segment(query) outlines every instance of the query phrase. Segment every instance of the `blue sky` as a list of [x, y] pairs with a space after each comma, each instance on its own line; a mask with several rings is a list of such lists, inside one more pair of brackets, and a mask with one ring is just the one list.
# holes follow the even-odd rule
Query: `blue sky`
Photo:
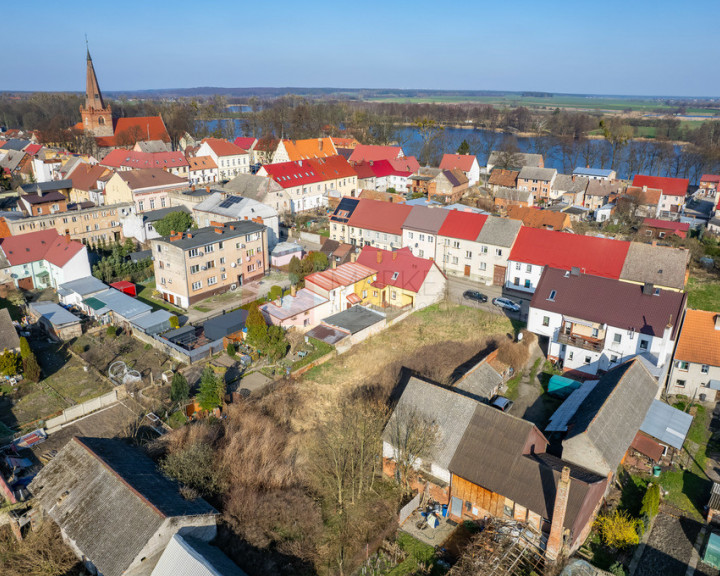
[[262, 86], [524, 90], [573, 93], [702, 96], [720, 96], [720, 45], [714, 27], [720, 16], [719, 0], [696, 0], [684, 3], [661, 0], [602, 1], [527, 0], [434, 2], [374, 1], [350, 3], [320, 0], [303, 3], [283, 0], [253, 1], [126, 0], [122, 2], [33, 1], [32, 16], [25, 2], [3, 4], [3, 21], [16, 23], [5, 32], [4, 46], [23, 47], [13, 58], [4, 58], [2, 90], [84, 90], [84, 36], [87, 32], [101, 88], [105, 91], [210, 86], [237, 87]]

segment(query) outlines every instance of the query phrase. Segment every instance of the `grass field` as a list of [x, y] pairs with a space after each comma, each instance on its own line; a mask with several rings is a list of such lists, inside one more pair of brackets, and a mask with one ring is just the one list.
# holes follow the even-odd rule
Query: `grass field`
[[137, 299], [142, 301], [151, 306], [156, 310], [162, 308], [179, 315], [185, 313], [180, 309], [159, 298], [154, 298], [153, 293], [156, 288], [155, 278], [154, 277], [139, 285], [143, 287], [138, 294]]
[[487, 346], [513, 332], [512, 325], [506, 317], [463, 306], [447, 306], [443, 304], [431, 306], [413, 314], [397, 324], [355, 346], [350, 351], [306, 372], [298, 384], [304, 400], [293, 419], [293, 424], [299, 429], [311, 427], [344, 398], [351, 397], [355, 391], [362, 389], [368, 394], [378, 397], [385, 397], [396, 383], [402, 367], [410, 368], [438, 382], [447, 382], [456, 368], [484, 351]]
[[688, 282], [687, 288], [688, 296], [688, 307], [695, 309], [720, 312], [720, 283], [716, 282], [702, 281], [696, 278], [691, 277]]

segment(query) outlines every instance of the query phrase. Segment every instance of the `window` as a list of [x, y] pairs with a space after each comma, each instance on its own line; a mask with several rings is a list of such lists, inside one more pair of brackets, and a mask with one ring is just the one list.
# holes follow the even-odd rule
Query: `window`
[[190, 273], [193, 274], [199, 272], [200, 268], [200, 266], [198, 265], [194, 265], [190, 267]]
[[378, 291], [374, 290], [376, 291], [373, 291], [373, 297], [378, 297]]
[[611, 363], [615, 363], [618, 362], [618, 358], [619, 359], [617, 355], [611, 355], [610, 360]]
[[157, 246], [156, 244], [156, 251], [159, 253], [163, 252], [162, 251], [162, 246], [158, 244]]
[[190, 258], [198, 256], [198, 249], [196, 248], [194, 248], [189, 250], [188, 257], [190, 257]]
[[211, 277], [207, 280], [207, 285], [209, 286], [217, 284], [217, 277], [215, 276]]
[[524, 283], [524, 287], [527, 288], [531, 288], [531, 281], [528, 279], [526, 279]]
[[496, 255], [498, 256], [502, 256], [502, 249], [496, 249]]
[[599, 336], [599, 329], [597, 328], [592, 328], [592, 337], [594, 338], [598, 338]]
[[532, 265], [530, 264], [529, 263], [526, 267], [526, 271], [527, 273], [531, 273], [532, 271]]
[[520, 270], [521, 268], [521, 263], [517, 262], [519, 263], [516, 263], [516, 270]]
[[542, 325], [546, 327], [549, 326], [550, 320], [551, 319], [547, 316], [544, 316], [543, 318]]
[[466, 256], [465, 254], [466, 259], [471, 259], [472, 257], [472, 252], [470, 251], [466, 251]]
[[394, 272], [391, 278], [391, 280], [397, 280], [397, 279], [399, 276], [399, 272]]
[[391, 290], [391, 298], [392, 300], [396, 300], [397, 298], [397, 292], [393, 290], [392, 292]]
[[202, 281], [197, 281], [192, 284], [192, 290], [196, 291], [202, 288]]
[[419, 237], [419, 241], [423, 242], [424, 240], [425, 242], [425, 238], [424, 234], [420, 234]]
[[152, 211], [155, 207], [155, 201], [154, 199], [150, 199], [149, 202], [150, 208]]
[[215, 267], [215, 261], [213, 260], [209, 261], [207, 261], [205, 265], [207, 269], [211, 269]]
[[410, 232], [408, 233], [409, 239], [413, 239], [413, 232]]
[[568, 360], [572, 361], [573, 360], [574, 352], [572, 351], [570, 351], [568, 355]]
[[513, 283], [515, 286], [519, 286], [520, 281], [519, 277], [515, 277], [513, 281]]
[[649, 341], [648, 343], [648, 341], [643, 339], [644, 340], [640, 340], [640, 342], [639, 346], [640, 350], [648, 350]]
[[221, 275], [221, 279], [224, 280], [226, 280], [227, 276], [225, 273], [222, 273]]
[[590, 364], [592, 360], [591, 356], [586, 356], [584, 360], [585, 364]]
[[617, 344], [620, 344], [622, 341], [622, 335], [616, 333], [613, 338], [613, 342]]
[[504, 506], [504, 515], [509, 518], [511, 518], [513, 513], [512, 508], [511, 506], [505, 505]]
[[458, 264], [458, 257], [452, 257], [452, 263], [454, 264]]
[[481, 262], [479, 266], [480, 271], [486, 271], [487, 267], [487, 266], [485, 262]]
[[708, 374], [709, 372], [709, 365], [702, 365], [701, 370], [702, 373], [704, 374]]
[[488, 247], [486, 246], [481, 246], [481, 253], [483, 254], [487, 254], [488, 252]]
[[689, 367], [689, 363], [686, 361], [679, 361], [678, 364], [678, 369], [683, 371], [687, 371]]
[[557, 290], [551, 290], [550, 294], [547, 300], [553, 302], [555, 301], [556, 291]]
[[681, 379], [677, 379], [679, 380], [676, 380], [676, 386], [679, 387], [684, 388], [686, 384], [686, 380]]
[[363, 290], [362, 293], [362, 297], [363, 299], [367, 298], [367, 290]]
[[205, 251], [206, 253], [210, 253], [214, 252], [214, 244], [210, 244], [205, 247]]
[[460, 242], [458, 241], [454, 241], [453, 244], [453, 248], [460, 248]]
[[418, 257], [423, 258], [424, 256], [424, 252], [423, 250], [419, 250], [418, 253]]
[[220, 263], [221, 265], [225, 264], [225, 257], [221, 257], [220, 259]]
[[430, 235], [427, 237], [427, 241], [431, 243], [434, 242], [434, 237]]

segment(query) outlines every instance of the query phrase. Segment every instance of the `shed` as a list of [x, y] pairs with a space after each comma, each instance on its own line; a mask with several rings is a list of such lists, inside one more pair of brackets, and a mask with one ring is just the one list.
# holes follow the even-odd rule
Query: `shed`
[[293, 257], [297, 257], [298, 259], [302, 259], [304, 254], [304, 250], [302, 246], [295, 242], [281, 242], [275, 246], [271, 253], [271, 265], [274, 267], [281, 267], [289, 264]]
[[581, 386], [581, 382], [557, 375], [553, 375], [550, 379], [548, 385], [548, 394], [561, 398], [566, 398], [575, 390]]
[[108, 286], [100, 280], [92, 276], [89, 276], [68, 282], [59, 285], [57, 292], [60, 302], [67, 305], [79, 305], [83, 299], [108, 289]]
[[38, 323], [52, 336], [61, 340], [67, 340], [78, 337], [82, 335], [82, 327], [80, 319], [61, 306], [53, 302], [36, 302], [29, 305], [31, 314], [35, 317]]
[[702, 561], [716, 568], [720, 568], [720, 535], [715, 532], [711, 532], [706, 545]]
[[234, 311], [218, 316], [207, 321], [203, 324], [204, 335], [210, 342], [222, 339], [242, 331], [245, 327], [245, 323], [248, 316], [248, 311], [243, 309], [239, 309]]
[[682, 449], [686, 437], [693, 420], [692, 416], [658, 400], [653, 401], [640, 428], [641, 431], [665, 444], [677, 449]]
[[158, 310], [156, 311], [142, 315], [133, 319], [130, 323], [138, 330], [149, 335], [153, 335], [161, 333], [171, 329], [171, 318], [176, 316], [167, 310]]
[[109, 284], [111, 287], [116, 289], [123, 293], [133, 297], [137, 297], [137, 291], [136, 286], [132, 282], [126, 281], [120, 281]]

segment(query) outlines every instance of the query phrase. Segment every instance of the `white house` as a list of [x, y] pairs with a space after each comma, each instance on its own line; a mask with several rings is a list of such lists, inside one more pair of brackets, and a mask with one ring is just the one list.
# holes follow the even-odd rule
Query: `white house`
[[531, 301], [528, 320], [528, 330], [548, 340], [548, 359], [562, 362], [564, 371], [573, 370], [592, 375], [606, 371], [635, 356], [640, 356], [655, 378], [664, 383], [686, 305], [686, 294], [657, 288], [650, 284], [640, 285], [597, 276], [546, 267]]
[[213, 157], [209, 156], [197, 156], [188, 158], [189, 170], [188, 178], [191, 185], [199, 185], [217, 182], [219, 179], [219, 172], [218, 167]]
[[402, 246], [409, 248], [414, 256], [421, 258], [435, 259], [438, 233], [450, 211], [422, 206], [413, 206], [402, 225]]
[[462, 171], [467, 176], [469, 183], [469, 187], [474, 185], [480, 180], [480, 167], [476, 156], [472, 155], [444, 154], [441, 162], [439, 166], [441, 170], [450, 170], [457, 169]]
[[215, 138], [207, 138], [202, 141], [195, 155], [196, 157], [209, 156], [213, 159], [217, 167], [220, 180], [229, 180], [241, 173], [250, 173], [250, 156], [249, 152], [240, 148], [233, 143], [226, 140]]

